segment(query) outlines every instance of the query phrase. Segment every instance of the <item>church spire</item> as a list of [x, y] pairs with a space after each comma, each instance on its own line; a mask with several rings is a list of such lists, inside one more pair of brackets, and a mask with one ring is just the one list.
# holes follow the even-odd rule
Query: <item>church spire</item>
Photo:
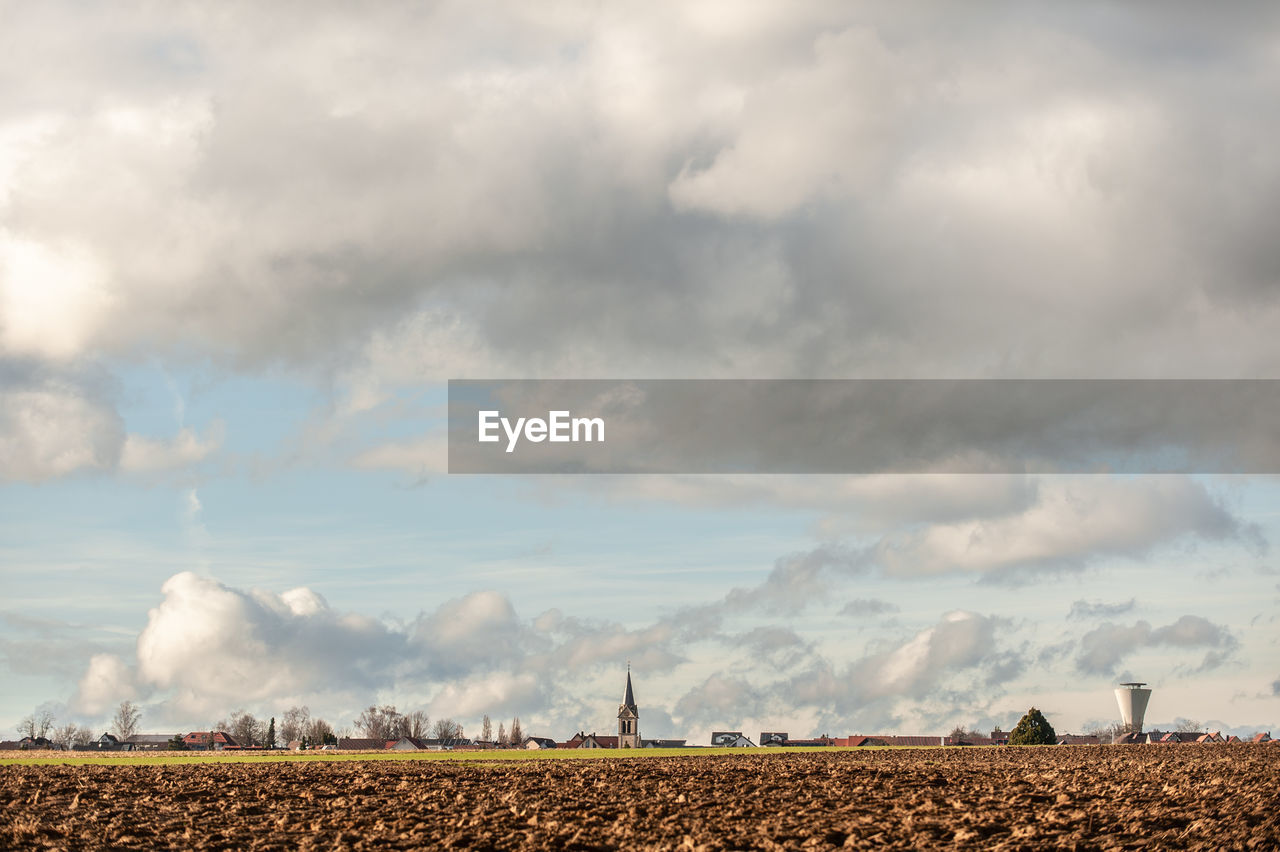
[[630, 666], [628, 662], [627, 678], [623, 702], [623, 707], [632, 708], [636, 708], [630, 672]]

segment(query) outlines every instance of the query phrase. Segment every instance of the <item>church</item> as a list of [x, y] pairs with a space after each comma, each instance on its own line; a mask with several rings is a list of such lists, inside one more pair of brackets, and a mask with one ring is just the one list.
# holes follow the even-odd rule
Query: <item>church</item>
[[525, 746], [529, 748], [675, 748], [685, 747], [686, 740], [669, 739], [643, 740], [640, 735], [638, 706], [635, 699], [629, 664], [622, 702], [619, 706], [617, 715], [618, 725], [618, 736], [606, 736], [579, 732], [562, 744], [546, 738], [529, 737], [535, 744]]
[[638, 709], [634, 697], [630, 668], [628, 664], [626, 684], [622, 703], [619, 708], [618, 715], [618, 748], [637, 748], [641, 746], [638, 718]]

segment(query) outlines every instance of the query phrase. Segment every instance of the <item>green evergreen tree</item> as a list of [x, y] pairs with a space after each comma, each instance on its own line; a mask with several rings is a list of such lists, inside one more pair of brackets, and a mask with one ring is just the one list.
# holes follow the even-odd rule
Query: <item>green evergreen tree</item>
[[1053, 728], [1040, 711], [1033, 706], [1022, 718], [1009, 736], [1009, 745], [1051, 745], [1057, 743], [1057, 737]]

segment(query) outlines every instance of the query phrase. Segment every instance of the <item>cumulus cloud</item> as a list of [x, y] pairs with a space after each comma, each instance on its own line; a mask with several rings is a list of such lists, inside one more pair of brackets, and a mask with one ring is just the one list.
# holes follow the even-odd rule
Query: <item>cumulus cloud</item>
[[1250, 548], [1261, 546], [1256, 530], [1239, 521], [1201, 482], [1186, 477], [1166, 476], [1130, 479], [1057, 477], [1042, 481], [1035, 504], [1011, 515], [890, 533], [878, 543], [876, 555], [889, 574], [908, 576], [964, 571], [1010, 577], [1029, 570], [1079, 568], [1102, 557], [1142, 558], [1159, 546], [1190, 537], [1216, 540], [1237, 539]]
[[794, 613], [825, 594], [833, 577], [852, 576], [867, 572], [871, 566], [866, 553], [837, 543], [832, 543], [781, 558], [776, 561], [773, 569], [762, 583], [754, 587], [732, 589], [724, 599], [724, 606], [732, 611], [759, 608], [767, 612]]
[[126, 436], [123, 422], [113, 406], [101, 377], [80, 371], [51, 370], [32, 363], [0, 360], [0, 479], [38, 481], [82, 471], [104, 471], [114, 469], [119, 462]]
[[0, 480], [38, 482], [79, 473], [108, 473], [121, 470], [131, 473], [150, 474], [187, 467], [200, 461], [217, 449], [224, 435], [221, 422], [212, 425], [203, 439], [189, 428], [182, 428], [172, 439], [151, 438], [128, 433], [117, 409], [115, 382], [100, 368], [82, 365], [53, 365], [30, 359], [6, 359], [0, 356]]
[[438, 677], [454, 677], [477, 670], [488, 670], [518, 661], [527, 653], [530, 635], [507, 598], [497, 592], [485, 591], [473, 593], [459, 599], [446, 602], [430, 613], [419, 618], [412, 628], [409, 640], [411, 649], [420, 653], [424, 670]]
[[[189, 710], [213, 709], [284, 696], [331, 692], [337, 682], [342, 688], [375, 690], [389, 682], [396, 666], [405, 662], [405, 639], [375, 619], [332, 611], [321, 596], [304, 588], [277, 594], [261, 590], [241, 591], [186, 571], [170, 578], [160, 589], [164, 600], [149, 612], [148, 623], [138, 638], [136, 668], [138, 684], [171, 693], [180, 707]], [[334, 670], [343, 673], [339, 682], [333, 679]]]
[[324, 4], [263, 19], [250, 5], [87, 12], [75, 3], [47, 3], [9, 15], [10, 69], [56, 68], [36, 81], [17, 71], [2, 72], [14, 92], [0, 113], [3, 351], [59, 360], [100, 351], [197, 349], [239, 366], [284, 359], [378, 383], [441, 377], [478, 367], [529, 374], [595, 374], [706, 375], [1101, 374], [1127, 369], [1169, 375], [1272, 374], [1278, 361], [1269, 333], [1280, 307], [1268, 286], [1279, 263], [1266, 223], [1277, 209], [1269, 97], [1272, 78], [1266, 21], [1180, 12], [1151, 25], [1144, 11], [1116, 3], [1105, 16], [1075, 15], [1044, 2], [1030, 15], [983, 14], [981, 26], [957, 26], [953, 10], [908, 11], [895, 4], [793, 4], [785, 15], [674, 4], [646, 10], [555, 8], [487, 15], [462, 14], [459, 7], [350, 9]]
[[1077, 670], [1090, 674], [1112, 674], [1123, 659], [1141, 650], [1162, 646], [1180, 650], [1207, 649], [1200, 667], [1204, 669], [1219, 666], [1237, 646], [1237, 640], [1226, 626], [1215, 624], [1200, 616], [1184, 615], [1171, 624], [1154, 629], [1148, 621], [1141, 620], [1129, 626], [1107, 623], [1087, 632], [1081, 639], [1076, 664]]
[[690, 730], [713, 726], [736, 726], [746, 719], [758, 717], [768, 712], [767, 692], [758, 686], [742, 678], [730, 675], [714, 674], [679, 698], [673, 708], [673, 715], [685, 729]]
[[124, 698], [145, 697], [174, 719], [224, 712], [231, 706], [289, 702], [356, 707], [386, 691], [426, 696], [433, 713], [532, 712], [544, 709], [560, 697], [554, 686], [562, 680], [630, 660], [640, 672], [664, 672], [685, 659], [673, 650], [698, 631], [693, 624], [680, 626], [667, 619], [636, 630], [607, 622], [570, 619], [553, 610], [530, 621], [519, 616], [505, 595], [483, 590], [438, 604], [402, 626], [332, 608], [323, 596], [304, 586], [278, 593], [260, 589], [243, 590], [186, 571], [168, 579], [137, 640], [135, 658], [95, 654], [82, 676], [73, 703], [81, 713], [96, 714]]
[[96, 654], [91, 658], [87, 669], [81, 678], [70, 704], [76, 711], [90, 715], [100, 715], [122, 701], [135, 697], [137, 690], [134, 671], [118, 656], [107, 654]]
[[869, 657], [855, 665], [853, 674], [870, 698], [890, 696], [918, 696], [931, 689], [947, 674], [977, 666], [994, 651], [996, 622], [991, 618], [970, 612], [958, 611], [948, 614], [936, 625], [920, 632], [907, 642], [890, 651]]
[[965, 610], [946, 613], [937, 623], [850, 660], [834, 660], [814, 651], [792, 660], [779, 678], [754, 665], [748, 673], [717, 673], [684, 694], [674, 705], [673, 716], [690, 731], [701, 726], [735, 724], [741, 719], [810, 718], [816, 726], [867, 728], [894, 723], [895, 713], [904, 706], [920, 707], [943, 696], [953, 707], [976, 701], [979, 684], [988, 694], [1021, 673], [1021, 665], [999, 641], [1000, 620]]

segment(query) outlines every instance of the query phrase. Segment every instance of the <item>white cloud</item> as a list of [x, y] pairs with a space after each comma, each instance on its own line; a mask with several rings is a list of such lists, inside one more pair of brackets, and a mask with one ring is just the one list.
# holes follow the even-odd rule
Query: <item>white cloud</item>
[[1238, 537], [1252, 547], [1255, 537], [1199, 482], [1186, 477], [1162, 476], [1129, 479], [1102, 477], [1058, 477], [1041, 480], [1037, 501], [1020, 512], [1006, 515], [890, 533], [877, 545], [877, 557], [890, 574], [904, 576], [937, 574], [954, 571], [997, 573], [1039, 568], [1076, 567], [1104, 557], [1142, 558], [1156, 547], [1190, 537], [1218, 540]]
[[8, 387], [0, 374], [0, 478], [33, 482], [83, 471], [110, 471], [117, 465], [125, 439], [123, 423], [113, 408], [73, 382], [50, 378]]
[[137, 694], [134, 671], [118, 656], [107, 654], [96, 654], [91, 658], [87, 669], [79, 682], [76, 692], [70, 703], [77, 712], [92, 716], [101, 715], [111, 710], [121, 701], [135, 698]]
[[49, 245], [14, 237], [0, 228], [0, 353], [7, 352], [22, 356], [43, 356], [55, 359], [66, 359], [82, 353], [96, 333], [110, 306], [105, 286], [105, 269], [83, 245]]
[[1081, 671], [1092, 674], [1112, 674], [1122, 660], [1145, 649], [1162, 646], [1181, 650], [1207, 649], [1207, 653], [1200, 665], [1201, 669], [1213, 668], [1221, 664], [1239, 643], [1226, 626], [1216, 624], [1201, 616], [1183, 615], [1173, 623], [1154, 629], [1149, 622], [1142, 620], [1128, 626], [1106, 623], [1087, 632], [1081, 639], [1075, 666]]
[[224, 428], [220, 422], [213, 425], [203, 440], [192, 428], [184, 427], [171, 439], [156, 439], [133, 434], [127, 435], [118, 467], [128, 473], [153, 473], [185, 468], [202, 461], [219, 448], [223, 440]]
[[394, 666], [403, 660], [404, 641], [376, 619], [332, 611], [319, 596], [304, 589], [278, 595], [264, 591], [243, 592], [188, 572], [173, 576], [162, 586], [163, 601], [149, 613], [148, 622], [137, 641], [137, 682], [171, 695], [179, 708], [191, 712], [225, 712], [227, 707], [301, 694], [330, 694], [356, 688], [376, 689], [387, 682]]

